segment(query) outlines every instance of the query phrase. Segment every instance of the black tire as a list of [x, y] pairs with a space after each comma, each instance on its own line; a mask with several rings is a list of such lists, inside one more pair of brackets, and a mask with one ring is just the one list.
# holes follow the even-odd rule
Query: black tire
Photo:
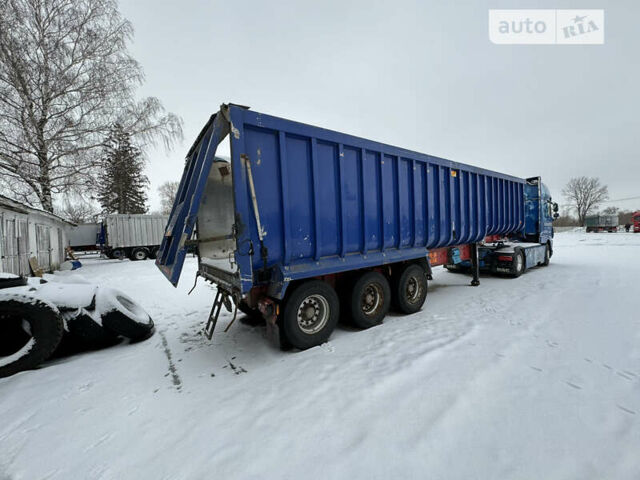
[[541, 262], [541, 266], [547, 266], [550, 264], [551, 250], [549, 245], [548, 242], [545, 246], [545, 257], [542, 263]]
[[57, 309], [53, 306], [29, 296], [16, 294], [9, 294], [0, 297], [0, 377], [6, 377], [22, 371], [34, 368], [50, 357], [62, 340], [64, 329], [64, 323]]
[[296, 287], [286, 301], [282, 318], [281, 327], [288, 342], [293, 346], [302, 350], [316, 346], [326, 342], [335, 328], [339, 318], [339, 299], [334, 289], [326, 283], [318, 280], [311, 280]]
[[126, 258], [126, 252], [122, 249], [113, 249], [110, 253], [109, 257], [113, 259], [115, 259], [122, 260], [122, 259]]
[[513, 258], [511, 269], [511, 277], [516, 278], [521, 276], [525, 272], [526, 268], [526, 262], [525, 255], [521, 248], [516, 247]]
[[141, 261], [146, 260], [149, 256], [149, 252], [146, 248], [138, 247], [140, 248], [136, 248], [131, 252], [130, 259], [130, 260], [135, 261]]
[[259, 310], [250, 307], [242, 300], [237, 304], [238, 310], [239, 310], [248, 317], [248, 322], [245, 322], [254, 325], [264, 324], [265, 320], [262, 314]]
[[[105, 329], [87, 310], [82, 307], [74, 311], [61, 313], [66, 323], [66, 329], [70, 338], [71, 343], [87, 348], [100, 348], [104, 346], [112, 345], [118, 341], [118, 336], [111, 331]], [[97, 312], [93, 314], [97, 316]]]
[[96, 294], [96, 310], [100, 312], [102, 325], [104, 329], [113, 334], [124, 336], [135, 342], [144, 340], [152, 336], [154, 332], [154, 323], [148, 313], [133, 300], [123, 293], [115, 289], [99, 288]]
[[426, 271], [423, 267], [415, 263], [411, 263], [404, 266], [392, 276], [392, 302], [395, 309], [402, 313], [409, 314], [415, 313], [421, 309], [426, 299], [428, 286], [427, 283]]
[[10, 277], [0, 278], [0, 289], [8, 288], [27, 285], [27, 280], [25, 277], [17, 276]]
[[366, 329], [381, 324], [388, 313], [391, 301], [391, 289], [388, 281], [381, 273], [374, 271], [370, 271], [362, 274], [356, 281], [351, 289], [348, 299], [349, 305], [349, 312], [352, 323], [359, 328]]

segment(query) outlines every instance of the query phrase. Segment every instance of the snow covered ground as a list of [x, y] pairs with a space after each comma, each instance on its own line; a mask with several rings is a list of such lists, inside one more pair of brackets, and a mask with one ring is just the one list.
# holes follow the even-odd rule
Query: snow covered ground
[[236, 322], [227, 333], [222, 332], [231, 316], [222, 317], [212, 342], [199, 335], [215, 292], [201, 281], [188, 298], [196, 265], [189, 258], [178, 289], [173, 289], [151, 262], [88, 260], [77, 274], [126, 291], [148, 310], [159, 330], [149, 341], [50, 361], [40, 369], [0, 380], [0, 479], [143, 479], [256, 478], [603, 479], [640, 478], [640, 234], [590, 234], [567, 232], [556, 235], [555, 253], [549, 267], [534, 269], [518, 279], [483, 277], [481, 287], [468, 287], [469, 278], [437, 269], [424, 310], [412, 316], [389, 316], [383, 325], [363, 332], [339, 327], [328, 344], [303, 352], [281, 352], [264, 339], [265, 328]]

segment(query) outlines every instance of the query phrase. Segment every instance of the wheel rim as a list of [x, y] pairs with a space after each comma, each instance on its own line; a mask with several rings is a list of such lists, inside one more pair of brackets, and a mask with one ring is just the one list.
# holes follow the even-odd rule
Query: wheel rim
[[138, 260], [142, 260], [146, 258], [146, 256], [144, 252], [142, 251], [137, 251], [135, 255], [136, 259]]
[[377, 283], [371, 283], [366, 286], [361, 297], [361, 308], [363, 313], [368, 316], [374, 314], [379, 308], [382, 304], [384, 300], [384, 295], [383, 290], [381, 285]]
[[322, 330], [328, 322], [330, 311], [329, 305], [327, 299], [318, 294], [314, 294], [308, 296], [301, 302], [296, 315], [298, 325], [302, 332], [309, 335], [314, 334]]
[[417, 276], [412, 276], [407, 279], [405, 290], [405, 297], [408, 302], [412, 304], [418, 301], [422, 293], [422, 284]]

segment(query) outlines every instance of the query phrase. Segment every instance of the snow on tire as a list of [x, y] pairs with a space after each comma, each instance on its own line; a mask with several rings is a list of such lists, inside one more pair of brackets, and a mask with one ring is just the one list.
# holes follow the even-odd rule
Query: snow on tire
[[151, 336], [154, 331], [154, 324], [148, 313], [132, 299], [121, 291], [115, 289], [99, 287], [96, 293], [96, 311], [100, 314], [102, 325], [106, 330], [128, 338], [134, 341], [141, 341]]
[[0, 377], [6, 377], [22, 371], [34, 368], [47, 359], [60, 344], [64, 331], [64, 323], [57, 308], [52, 304], [26, 295], [16, 294], [0, 294]]

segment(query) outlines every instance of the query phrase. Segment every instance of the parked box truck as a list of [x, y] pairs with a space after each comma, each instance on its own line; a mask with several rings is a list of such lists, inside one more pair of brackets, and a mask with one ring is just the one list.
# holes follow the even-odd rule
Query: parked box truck
[[104, 254], [111, 258], [129, 258], [133, 260], [143, 260], [147, 258], [154, 258], [161, 243], [167, 222], [169, 217], [165, 215], [137, 214], [112, 214], [105, 217], [101, 223], [100, 242]]
[[[473, 286], [479, 283], [479, 269], [516, 276], [537, 265], [547, 265], [552, 254], [553, 220], [558, 209], [539, 177], [524, 179], [256, 112], [238, 105], [225, 105], [209, 119], [188, 153], [182, 179], [155, 263], [172, 284], [177, 285], [188, 247], [198, 245], [198, 275], [217, 285], [217, 294], [205, 330], [210, 337], [222, 306], [264, 318], [270, 328], [278, 327], [282, 344], [304, 349], [326, 342], [341, 315], [361, 329], [380, 324], [391, 306], [402, 313], [416, 313], [425, 302], [432, 267], [439, 265], [473, 273]], [[218, 145], [227, 138], [230, 143], [231, 159], [227, 161], [215, 156]]]

